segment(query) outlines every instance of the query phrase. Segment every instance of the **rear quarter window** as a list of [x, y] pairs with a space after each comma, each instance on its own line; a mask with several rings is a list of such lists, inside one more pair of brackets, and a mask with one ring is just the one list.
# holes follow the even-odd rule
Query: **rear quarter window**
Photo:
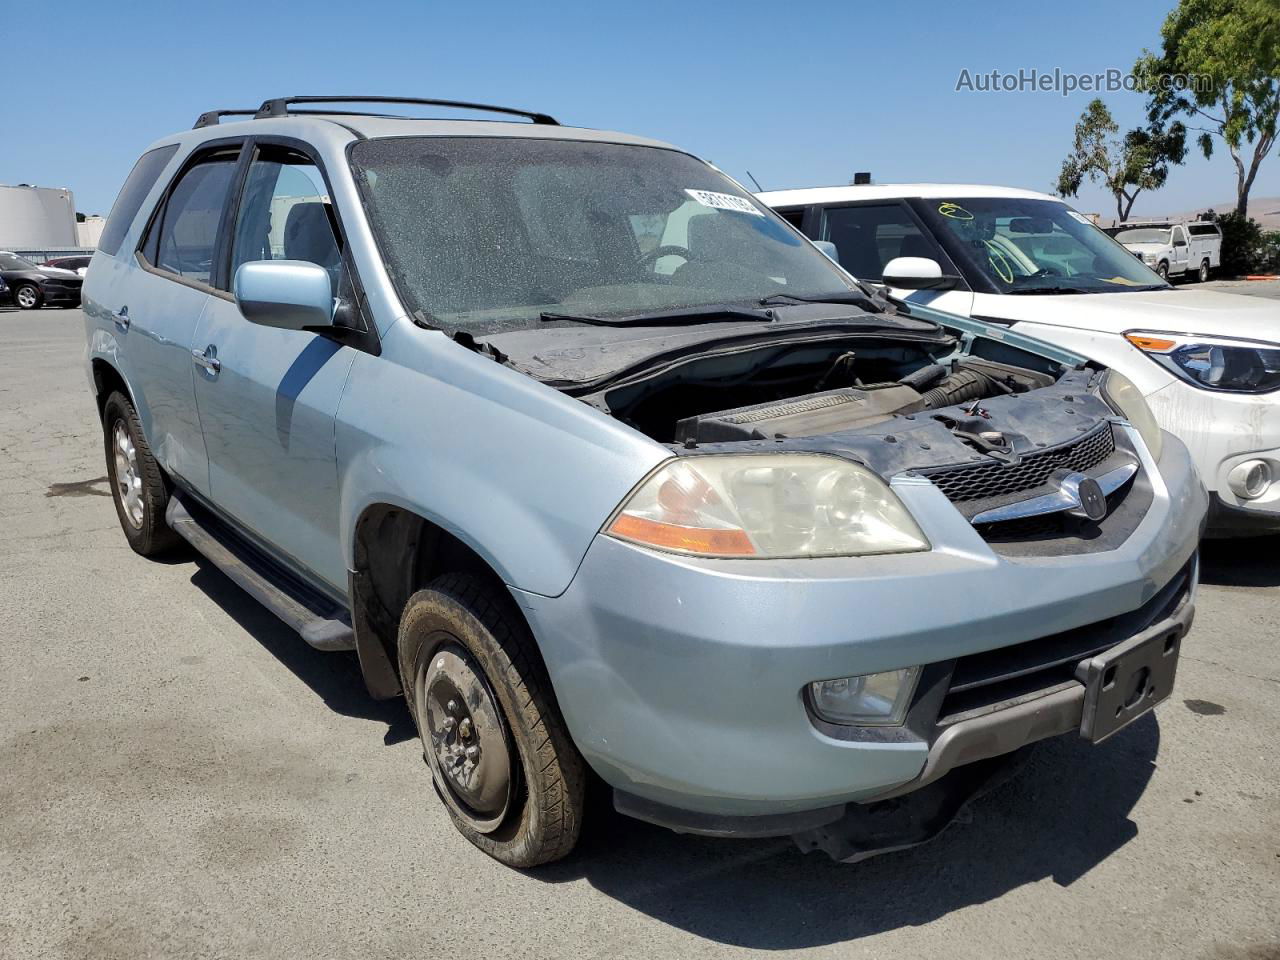
[[135, 218], [141, 205], [162, 171], [178, 149], [176, 144], [150, 150], [140, 157], [123, 186], [113, 206], [99, 242], [99, 249], [112, 256], [116, 255], [124, 237]]

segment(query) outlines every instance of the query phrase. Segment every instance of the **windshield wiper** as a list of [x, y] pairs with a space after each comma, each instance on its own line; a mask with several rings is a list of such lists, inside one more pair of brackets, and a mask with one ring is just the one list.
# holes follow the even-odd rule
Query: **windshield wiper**
[[886, 309], [884, 303], [880, 303], [872, 294], [849, 291], [825, 296], [800, 296], [782, 292], [769, 295], [760, 299], [758, 303], [764, 306], [792, 303], [801, 304], [820, 304], [825, 303], [854, 305], [869, 308], [876, 312], [882, 312]]
[[540, 313], [540, 320], [546, 322], [561, 321], [612, 327], [690, 325], [699, 323], [746, 321], [769, 322], [775, 318], [772, 311], [725, 304], [721, 305], [706, 305], [690, 308], [657, 311], [612, 317], [605, 317], [549, 312]]
[[1007, 291], [1006, 295], [1032, 295], [1036, 294], [1059, 295], [1065, 295], [1084, 294], [1091, 291], [1078, 288], [1058, 286], [1044, 286], [1016, 289]]

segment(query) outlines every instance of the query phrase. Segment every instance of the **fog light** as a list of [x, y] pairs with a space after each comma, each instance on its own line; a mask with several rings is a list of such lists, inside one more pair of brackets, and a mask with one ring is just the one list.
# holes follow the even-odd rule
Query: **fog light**
[[884, 672], [809, 683], [809, 700], [814, 713], [828, 722], [846, 725], [901, 725], [912, 697], [920, 670], [919, 666]]
[[1250, 460], [1239, 464], [1230, 471], [1227, 479], [1228, 487], [1237, 497], [1247, 500], [1257, 499], [1267, 491], [1272, 481], [1272, 472], [1270, 464], [1264, 460]]

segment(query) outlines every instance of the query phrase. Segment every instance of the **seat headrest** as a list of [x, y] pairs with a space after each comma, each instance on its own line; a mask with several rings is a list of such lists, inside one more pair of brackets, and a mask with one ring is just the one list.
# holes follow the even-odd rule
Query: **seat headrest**
[[286, 221], [284, 235], [284, 252], [287, 259], [307, 261], [328, 268], [336, 266], [341, 259], [327, 205], [319, 201], [307, 201], [295, 204], [290, 208]]

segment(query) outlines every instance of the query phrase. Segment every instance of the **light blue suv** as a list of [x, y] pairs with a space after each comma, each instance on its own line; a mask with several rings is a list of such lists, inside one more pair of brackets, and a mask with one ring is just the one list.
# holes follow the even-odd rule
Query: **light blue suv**
[[437, 791], [463, 835], [503, 863], [526, 868], [567, 854], [579, 836], [587, 777], [604, 779], [620, 812], [686, 832], [723, 836], [785, 836], [848, 861], [929, 838], [1031, 742], [1070, 732], [1099, 742], [1171, 692], [1181, 637], [1191, 623], [1205, 494], [1181, 442], [1160, 432], [1133, 385], [1072, 355], [985, 323], [886, 300], [863, 287], [732, 180], [684, 151], [635, 136], [561, 126], [543, 114], [436, 101], [396, 100], [517, 115], [501, 121], [412, 119], [342, 110], [349, 98], [271, 99], [256, 111], [215, 111], [144, 152], [119, 196], [84, 284], [88, 370], [103, 422], [108, 468], [125, 537], [145, 557], [186, 540], [320, 650], [355, 650], [373, 697], [406, 696]]

